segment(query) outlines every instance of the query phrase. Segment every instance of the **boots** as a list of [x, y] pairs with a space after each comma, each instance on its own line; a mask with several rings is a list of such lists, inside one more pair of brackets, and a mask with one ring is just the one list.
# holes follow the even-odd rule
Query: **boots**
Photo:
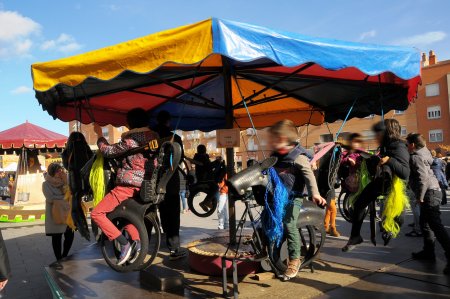
[[339, 233], [335, 227], [331, 227], [331, 232], [329, 234], [334, 237], [340, 237], [341, 234]]
[[327, 207], [324, 222], [326, 233], [330, 235], [335, 237], [339, 237], [340, 235], [336, 228], [336, 216], [337, 212], [336, 203], [335, 199], [332, 199]]

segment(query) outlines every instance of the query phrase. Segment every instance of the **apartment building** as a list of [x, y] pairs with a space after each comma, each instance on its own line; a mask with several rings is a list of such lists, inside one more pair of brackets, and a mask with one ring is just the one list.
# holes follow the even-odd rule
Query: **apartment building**
[[418, 131], [426, 138], [429, 148], [437, 148], [443, 145], [450, 146], [450, 60], [447, 60], [439, 62], [434, 52], [430, 51], [428, 57], [424, 52], [422, 55], [422, 84], [419, 88], [418, 92], [417, 109], [417, 115]]

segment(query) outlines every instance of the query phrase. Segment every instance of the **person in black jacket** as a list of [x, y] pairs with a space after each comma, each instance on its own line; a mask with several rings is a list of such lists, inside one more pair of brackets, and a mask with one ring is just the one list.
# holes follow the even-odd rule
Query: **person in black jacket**
[[1, 231], [0, 232], [0, 292], [5, 287], [8, 281], [9, 275], [10, 277], [10, 267], [8, 255]]
[[[409, 159], [410, 157], [406, 143], [400, 137], [401, 127], [398, 121], [394, 119], [387, 119], [376, 124], [372, 128], [375, 133], [376, 138], [380, 146], [379, 159], [377, 169], [375, 177], [366, 187], [362, 192], [355, 204], [352, 223], [351, 235], [347, 244], [342, 250], [345, 252], [353, 250], [359, 244], [363, 242], [360, 232], [365, 215], [365, 210], [368, 205], [380, 196], [388, 194], [392, 179], [394, 174], [402, 180], [408, 180], [410, 174]], [[383, 237], [386, 246], [393, 235], [389, 233], [384, 233]]]
[[[187, 252], [180, 248], [180, 240], [179, 236], [180, 224], [180, 205], [179, 201], [180, 185], [180, 178], [178, 174], [172, 176], [167, 185], [167, 192], [164, 199], [159, 206], [160, 215], [162, 228], [166, 236], [166, 242], [170, 253], [169, 260], [176, 260], [186, 256]], [[170, 127], [171, 116], [168, 111], [162, 110], [157, 114], [157, 125], [152, 129], [158, 133], [160, 138], [173, 137], [174, 142], [178, 142], [183, 150], [183, 146], [181, 137], [173, 132]], [[182, 152], [182, 157], [184, 157], [184, 152]]]

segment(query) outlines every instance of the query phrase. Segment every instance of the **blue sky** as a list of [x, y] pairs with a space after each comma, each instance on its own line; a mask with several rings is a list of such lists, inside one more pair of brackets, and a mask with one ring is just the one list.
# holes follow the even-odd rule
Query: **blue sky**
[[450, 1], [415, 0], [393, 1], [380, 0], [376, 1], [355, 0], [351, 1], [259, 0], [234, 1], [220, 0], [177, 0], [155, 1], [133, 0], [101, 1], [14, 0], [0, 1], [0, 131], [19, 124], [26, 120], [63, 134], [68, 135], [68, 124], [53, 119], [43, 111], [34, 97], [30, 69], [31, 63], [46, 61], [68, 56], [121, 42], [165, 29], [171, 28], [205, 19], [211, 16], [261, 25], [316, 36], [371, 43], [404, 45], [416, 47], [423, 51], [435, 50], [439, 60], [450, 59], [450, 19], [448, 15], [450, 8]]

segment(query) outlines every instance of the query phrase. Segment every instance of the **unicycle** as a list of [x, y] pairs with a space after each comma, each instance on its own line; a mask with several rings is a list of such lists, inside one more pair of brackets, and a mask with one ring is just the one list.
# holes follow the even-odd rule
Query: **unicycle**
[[[172, 165], [178, 165], [181, 159], [181, 148], [179, 144], [170, 142], [164, 142], [158, 152], [153, 154], [157, 155], [157, 165], [154, 169], [149, 180], [145, 180], [142, 184], [139, 196], [124, 201], [113, 211], [107, 215], [108, 219], [123, 233], [128, 225], [133, 225], [136, 229], [139, 235], [140, 243], [141, 247], [139, 253], [133, 247], [134, 255], [129, 261], [122, 265], [116, 265], [120, 254], [120, 247], [114, 240], [110, 240], [103, 234], [101, 235], [100, 244], [102, 254], [107, 264], [114, 270], [118, 272], [126, 272], [142, 270], [150, 266], [158, 253], [161, 241], [161, 232], [159, 220], [157, 216], [157, 209], [158, 205], [164, 198], [167, 184], [170, 179], [178, 169]], [[127, 240], [135, 246], [134, 240]], [[124, 235], [129, 237], [129, 233]]]

